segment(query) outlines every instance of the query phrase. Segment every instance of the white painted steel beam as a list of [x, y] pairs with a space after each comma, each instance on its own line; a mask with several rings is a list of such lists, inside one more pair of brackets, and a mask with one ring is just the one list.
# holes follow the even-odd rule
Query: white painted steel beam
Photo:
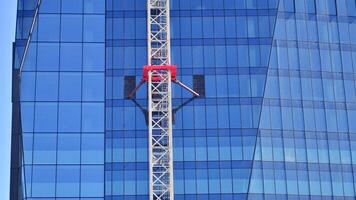
[[[172, 89], [171, 82], [171, 72], [168, 70], [153, 70], [148, 72], [148, 112], [149, 144], [149, 190], [150, 200], [174, 200], [173, 187], [173, 158], [172, 135], [172, 100], [171, 93]], [[148, 66], [165, 66], [170, 65], [170, 29], [169, 0], [147, 0], [147, 9], [148, 23], [147, 27], [148, 37]], [[151, 81], [158, 79], [160, 81]]]

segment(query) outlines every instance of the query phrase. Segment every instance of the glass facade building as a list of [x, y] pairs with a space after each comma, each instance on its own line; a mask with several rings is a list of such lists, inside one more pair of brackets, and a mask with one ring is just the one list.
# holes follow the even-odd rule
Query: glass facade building
[[[177, 86], [173, 86], [174, 124], [173, 128], [174, 180], [175, 200], [186, 200], [294, 199], [303, 200], [326, 199], [349, 200], [356, 198], [356, 0], [171, 0], [171, 63], [177, 65], [179, 78], [189, 86], [199, 89], [203, 95], [198, 98], [191, 99], [191, 94]], [[61, 200], [148, 200], [148, 132], [146, 122], [147, 92], [143, 89], [139, 90], [134, 101], [127, 98], [127, 94], [140, 80], [142, 68], [147, 62], [147, 13], [145, 0], [42, 0], [25, 61], [21, 73], [19, 69], [38, 0], [18, 0], [16, 40], [14, 44], [13, 109], [11, 199], [44, 200], [54, 199]]]

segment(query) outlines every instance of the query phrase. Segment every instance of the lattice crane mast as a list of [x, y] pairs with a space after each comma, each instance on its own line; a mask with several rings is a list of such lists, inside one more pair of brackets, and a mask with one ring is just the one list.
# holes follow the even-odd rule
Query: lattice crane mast
[[149, 141], [149, 190], [150, 200], [174, 200], [173, 175], [173, 157], [172, 134], [172, 82], [181, 86], [190, 92], [195, 96], [199, 96], [199, 94], [192, 90], [177, 79], [176, 74], [176, 66], [171, 65], [170, 60], [170, 21], [169, 0], [147, 0], [147, 15], [148, 51], [148, 65], [143, 67], [143, 75], [141, 81], [135, 89], [130, 95], [131, 99], [137, 91], [146, 81], [148, 85], [148, 119]]

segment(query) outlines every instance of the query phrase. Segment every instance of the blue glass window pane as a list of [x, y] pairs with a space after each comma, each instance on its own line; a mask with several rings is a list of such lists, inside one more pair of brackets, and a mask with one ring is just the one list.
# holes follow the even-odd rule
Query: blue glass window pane
[[39, 101], [57, 101], [58, 99], [58, 73], [52, 72], [38, 72], [36, 78], [36, 100]]
[[201, 194], [208, 193], [208, 179], [207, 170], [205, 169], [197, 169], [196, 175], [197, 179], [197, 193]]
[[208, 169], [209, 181], [209, 192], [214, 193], [218, 193], [222, 192], [220, 190], [220, 176], [219, 169]]
[[230, 138], [228, 137], [219, 137], [219, 152], [220, 160], [231, 160], [231, 153], [230, 142]]
[[322, 195], [331, 195], [332, 193], [332, 188], [331, 184], [332, 182], [330, 176], [330, 172], [325, 172], [321, 171], [320, 174], [321, 181], [321, 185]]
[[259, 97], [263, 95], [263, 91], [265, 82], [265, 76], [261, 75], [255, 75], [251, 76], [251, 91], [252, 97]]
[[85, 13], [90, 13], [101, 14], [105, 12], [105, 1], [101, 0], [84, 0], [84, 9]]
[[138, 195], [147, 195], [148, 193], [148, 189], [147, 185], [149, 184], [148, 181], [149, 180], [147, 171], [141, 170], [137, 170], [136, 172], [137, 176], [136, 174], [137, 180], [137, 185], [136, 190], [138, 191], [136, 191]]
[[81, 148], [82, 146], [81, 153], [81, 160], [83, 164], [104, 164], [104, 134], [84, 134], [82, 135], [82, 139]]
[[196, 194], [196, 171], [191, 169], [187, 169], [186, 171], [185, 169], [185, 178], [184, 182], [185, 188], [185, 194]]
[[36, 77], [36, 73], [30, 72], [22, 72], [21, 81], [21, 100], [24, 101], [34, 101], [35, 97], [35, 88], [36, 80], [35, 82]]
[[195, 150], [194, 145], [195, 147], [194, 143], [195, 143], [193, 139], [188, 138], [184, 138], [184, 161], [194, 161], [195, 159]]
[[203, 31], [202, 18], [200, 17], [193, 17], [191, 18], [192, 22], [191, 21], [192, 25], [192, 33], [191, 37], [194, 38], [202, 38]]
[[211, 88], [208, 90], [206, 90], [206, 96], [209, 97], [215, 97], [216, 95], [216, 81], [214, 76], [205, 76], [205, 82], [206, 88]]
[[57, 169], [57, 178], [56, 193], [57, 197], [79, 197], [80, 189], [79, 187], [80, 183], [80, 167], [78, 166], [58, 166]]
[[53, 41], [57, 41], [59, 40], [60, 30], [60, 18], [58, 14], [41, 14], [40, 16], [39, 14], [38, 27], [38, 41], [47, 41], [45, 42]]
[[234, 169], [232, 170], [233, 184], [233, 192], [236, 193], [246, 193], [248, 189], [247, 189], [248, 187], [250, 175], [250, 170], [246, 169]]
[[105, 85], [104, 74], [102, 73], [84, 73], [83, 76], [83, 92], [82, 96], [84, 101], [103, 101], [104, 99], [104, 93]]
[[56, 132], [57, 130], [57, 107], [57, 103], [44, 103], [40, 102], [42, 103], [36, 103], [35, 112], [35, 131], [38, 132]]
[[174, 173], [174, 185], [175, 185], [174, 189], [174, 193], [177, 194], [184, 194], [184, 174], [183, 170], [175, 170]]
[[238, 63], [239, 67], [249, 67], [249, 53], [248, 46], [246, 45], [239, 45], [238, 48]]
[[124, 30], [124, 38], [127, 39], [135, 39], [135, 19], [133, 18], [124, 18], [124, 27], [122, 27]]
[[287, 186], [285, 179], [285, 174], [284, 170], [276, 170], [275, 172], [275, 176], [277, 180], [275, 181], [276, 183], [276, 192], [279, 194], [286, 194], [286, 184]]
[[33, 166], [32, 183], [32, 196], [35, 197], [50, 197], [55, 195], [55, 187], [56, 167], [54, 166]]
[[148, 146], [148, 142], [147, 139], [141, 138], [137, 138], [136, 141], [136, 160], [139, 162], [147, 162], [148, 154], [147, 156], [148, 152], [147, 150]]
[[34, 122], [33, 124], [34, 114], [34, 103], [30, 103], [22, 102], [21, 105], [21, 115], [22, 131], [25, 132], [33, 132]]
[[248, 33], [248, 29], [246, 17], [236, 17], [236, 27], [238, 27], [236, 31], [237, 31], [237, 37], [242, 38], [246, 38]]
[[214, 38], [224, 38], [225, 36], [225, 32], [226, 32], [225, 28], [224, 17], [220, 17], [216, 16], [214, 18]]
[[59, 93], [59, 97], [60, 101], [80, 101], [81, 99], [81, 89], [82, 87], [81, 82], [82, 78], [81, 73], [69, 72], [63, 72], [61, 73], [60, 74]]
[[250, 90], [251, 86], [250, 79], [249, 75], [239, 75], [239, 85], [240, 97], [247, 97], [251, 96], [251, 92]]
[[59, 134], [58, 137], [58, 156], [57, 154], [59, 164], [79, 164], [80, 162], [80, 145], [81, 141], [80, 138], [80, 134], [71, 134], [67, 133], [65, 134]]
[[60, 52], [60, 59], [61, 71], [81, 71], [82, 67], [82, 44], [76, 43], [61, 43]]
[[315, 13], [316, 11], [315, 1], [309, 1], [306, 3], [307, 11], [310, 15], [311, 14]]
[[356, 16], [356, 2], [353, 0], [346, 0], [347, 3], [348, 13], [349, 16]]
[[247, 0], [245, 4], [246, 4], [246, 8], [249, 9], [257, 9], [257, 4], [258, 0]]
[[60, 0], [50, 0], [52, 1], [47, 1], [41, 2], [40, 11], [40, 13], [59, 13], [60, 8], [61, 4]]
[[[33, 158], [33, 134], [23, 134], [23, 152], [23, 162], [25, 162], [27, 164], [32, 164]], [[27, 168], [30, 170], [33, 170], [29, 168]]]
[[135, 139], [129, 138], [130, 139], [125, 139], [124, 142], [124, 161], [127, 162], [134, 162], [135, 160]]
[[207, 146], [206, 139], [205, 137], [196, 137], [196, 142], [195, 140], [196, 146], [196, 160], [199, 161], [206, 161], [207, 159], [207, 149], [206, 144]]
[[62, 12], [65, 13], [82, 13], [83, 11], [83, 0], [62, 0], [62, 6], [61, 4], [62, 10]]
[[147, 35], [146, 34], [147, 28], [147, 24], [145, 19], [143, 18], [136, 18], [135, 25], [136, 25], [135, 28], [136, 28], [135, 33], [135, 39], [146, 39]]
[[[27, 56], [26, 57], [23, 69], [23, 71], [34, 71], [36, 69], [37, 59], [37, 44], [35, 43], [30, 43], [29, 48], [27, 52]], [[16, 63], [15, 65], [16, 67], [20, 65]], [[33, 37], [35, 37], [35, 33], [32, 34], [34, 34]], [[22, 49], [21, 51], [21, 57], [22, 55]], [[15, 63], [17, 60], [16, 58]]]
[[247, 17], [248, 33], [248, 37], [257, 37], [258, 35], [258, 20], [257, 16], [250, 16], [252, 17]]
[[38, 46], [37, 65], [37, 70], [40, 71], [58, 71], [59, 65], [59, 47], [58, 43], [39, 43]]
[[81, 187], [80, 185], [81, 192], [81, 196], [84, 197], [102, 197], [104, 192], [104, 167], [100, 165], [95, 165], [89, 166], [83, 165], [81, 169]]
[[34, 164], [55, 164], [56, 162], [56, 156], [57, 136], [54, 134], [48, 134], [44, 133], [46, 134], [35, 134], [34, 139], [34, 146], [33, 159]]
[[59, 106], [59, 113], [58, 128], [59, 132], [80, 132], [81, 120], [81, 104], [79, 103], [60, 103]]
[[63, 14], [61, 17], [61, 40], [64, 42], [81, 42], [83, 33], [82, 32], [82, 24], [83, 20], [82, 19], [82, 15], [71, 15]]
[[105, 40], [105, 16], [103, 15], [85, 15], [84, 18], [84, 42], [104, 42]]
[[219, 160], [218, 144], [218, 140], [217, 137], [208, 137], [207, 139], [208, 155], [208, 160], [210, 161], [214, 161]]
[[203, 47], [201, 46], [193, 46], [192, 49], [193, 67], [197, 67], [201, 68], [204, 66], [203, 62], [204, 64], [203, 51]]
[[207, 118], [207, 127], [210, 128], [217, 128], [217, 112], [216, 106], [207, 106], [206, 109], [206, 115], [210, 117]]
[[102, 103], [83, 103], [82, 106], [82, 131], [85, 132], [103, 132], [104, 130], [104, 104]]
[[135, 195], [135, 182], [136, 178], [135, 173], [134, 171], [125, 171], [124, 174], [125, 185], [124, 190], [124, 195]]
[[104, 44], [84, 44], [83, 51], [83, 70], [86, 71], [103, 71], [105, 67], [105, 48]]
[[[356, 111], [350, 110], [348, 112], [348, 121], [351, 122], [355, 119], [356, 119]], [[356, 123], [349, 123], [349, 131], [353, 133], [356, 133]]]
[[224, 105], [219, 105], [218, 108], [218, 127], [221, 128], [228, 128], [229, 126], [229, 117], [228, 119], [229, 115], [228, 106]]
[[201, 20], [203, 20], [203, 38], [214, 38], [214, 31], [213, 27], [214, 29], [213, 17], [205, 17]]
[[295, 6], [296, 12], [306, 13], [304, 12], [306, 12], [305, 7], [305, 1], [295, 1]]

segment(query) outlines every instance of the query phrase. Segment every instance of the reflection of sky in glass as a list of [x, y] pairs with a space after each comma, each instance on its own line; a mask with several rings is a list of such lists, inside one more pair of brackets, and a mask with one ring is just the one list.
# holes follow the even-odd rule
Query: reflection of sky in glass
[[[171, 0], [172, 63], [178, 66], [180, 80], [193, 88], [193, 75], [201, 75], [205, 84], [205, 97], [189, 102], [174, 113], [174, 157], [175, 193], [177, 199], [244, 199], [249, 191], [250, 199], [275, 198], [287, 198], [311, 195], [316, 198], [324, 198], [333, 196], [346, 196], [351, 198], [355, 195], [353, 174], [354, 140], [351, 133], [356, 133], [356, 127], [352, 122], [356, 115], [355, 106], [356, 99], [354, 73], [356, 66], [356, 26], [354, 22], [356, 9], [354, 0], [339, 0], [335, 8], [335, 1], [305, 1], [281, 0], [277, 13], [277, 0], [262, 1], [250, 0], [209, 0], [203, 1]], [[27, 164], [47, 164], [26, 169], [32, 177], [26, 180], [31, 184], [28, 195], [34, 197], [89, 197], [128, 198], [147, 199], [148, 190], [147, 145], [147, 131], [144, 114], [138, 106], [146, 107], [146, 91], [140, 90], [136, 96], [137, 104], [124, 98], [124, 92], [126, 76], [134, 76], [139, 81], [142, 67], [146, 62], [146, 10], [142, 0], [107, 1], [106, 14], [101, 0], [76, 1], [62, 0], [60, 8], [58, 1], [46, 1], [43, 5], [39, 19], [38, 33], [33, 39], [24, 70], [22, 82], [23, 95], [21, 101], [25, 150], [25, 160]], [[173, 107], [180, 107], [191, 95], [175, 85], [173, 91]], [[31, 8], [27, 0], [24, 8]], [[19, 28], [18, 38], [23, 37]], [[19, 44], [17, 52], [22, 50]]]

